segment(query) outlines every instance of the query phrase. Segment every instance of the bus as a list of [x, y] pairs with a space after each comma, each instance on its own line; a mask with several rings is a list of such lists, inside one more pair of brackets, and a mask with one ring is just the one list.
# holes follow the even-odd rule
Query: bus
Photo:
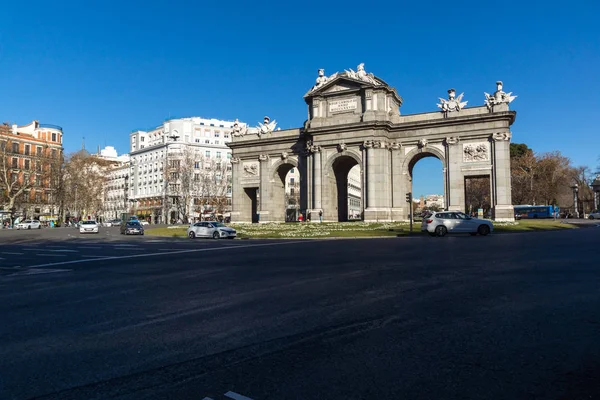
[[515, 218], [517, 219], [530, 218], [534, 219], [543, 218], [551, 218], [558, 217], [559, 211], [559, 207], [550, 205], [547, 206], [543, 205], [536, 206], [528, 205], [514, 205]]

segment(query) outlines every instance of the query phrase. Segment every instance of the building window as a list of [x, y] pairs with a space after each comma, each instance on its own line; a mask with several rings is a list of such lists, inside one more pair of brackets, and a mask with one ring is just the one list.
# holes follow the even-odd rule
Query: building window
[[176, 180], [179, 179], [179, 174], [177, 172], [173, 172], [172, 174], [171, 172], [171, 178], [172, 180]]
[[17, 143], [13, 143], [12, 146], [12, 152], [14, 153], [18, 153], [19, 151], [19, 144]]
[[52, 149], [52, 153], [50, 154], [52, 154], [52, 158], [57, 158], [57, 151], [56, 149]]
[[205, 144], [210, 144], [210, 140], [209, 139], [205, 139]]
[[140, 148], [141, 149], [145, 148], [145, 145], [141, 145]]
[[224, 138], [227, 139], [229, 138], [229, 133], [224, 133]]
[[30, 168], [30, 160], [26, 159], [25, 161], [24, 159], [24, 168], [25, 170], [29, 170]]
[[210, 150], [206, 150], [208, 151], [205, 151], [205, 156], [208, 158], [210, 158], [211, 154]]
[[221, 159], [221, 152], [216, 152], [216, 157], [217, 159]]
[[227, 153], [227, 159], [231, 159], [231, 153]]
[[220, 132], [216, 131], [215, 130], [214, 137], [216, 138], [220, 137]]
[[292, 170], [291, 168], [289, 172], [293, 174], [294, 172], [294, 168], [292, 168]]
[[294, 188], [290, 188], [290, 196], [294, 196], [295, 194], [295, 190]]
[[144, 142], [145, 141], [145, 137], [141, 136], [140, 139], [141, 142]]
[[12, 161], [12, 168], [18, 168], [18, 160], [17, 158], [13, 158]]
[[212, 127], [216, 126], [212, 123], [209, 125]]
[[294, 185], [295, 181], [295, 180], [292, 176], [290, 179], [290, 185]]
[[200, 143], [200, 139], [198, 138], [196, 138], [195, 141], [195, 143]]
[[218, 145], [220, 144], [220, 141], [219, 140], [215, 140], [215, 144]]
[[52, 133], [52, 141], [55, 142], [57, 141], [57, 137], [56, 133]]
[[198, 173], [194, 174], [194, 181], [200, 181], [200, 175], [201, 174]]
[[37, 157], [42, 156], [42, 147], [38, 146], [37, 148], [36, 146], [36, 155], [39, 156]]
[[30, 145], [25, 145], [24, 150], [24, 154], [26, 155], [30, 155]]
[[200, 168], [200, 162], [196, 161], [194, 164], [194, 168], [196, 169]]

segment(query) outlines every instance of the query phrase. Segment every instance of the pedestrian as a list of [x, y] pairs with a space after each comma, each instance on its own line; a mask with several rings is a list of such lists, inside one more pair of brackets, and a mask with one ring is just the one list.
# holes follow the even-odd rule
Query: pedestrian
[[321, 224], [323, 222], [322, 215], [323, 217], [323, 213], [321, 209], [319, 212], [319, 220]]
[[300, 213], [298, 219], [299, 222], [303, 222], [303, 215], [304, 214]]

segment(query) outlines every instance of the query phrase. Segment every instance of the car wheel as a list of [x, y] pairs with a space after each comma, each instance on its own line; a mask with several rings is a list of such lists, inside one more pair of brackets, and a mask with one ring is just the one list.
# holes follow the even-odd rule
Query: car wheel
[[447, 229], [445, 226], [441, 225], [435, 228], [435, 232], [436, 236], [442, 237], [446, 235], [447, 233]]
[[31, 229], [31, 225], [29, 225], [27, 229], [31, 230], [29, 229]]
[[476, 236], [477, 234], [477, 232], [470, 232], [469, 234], [472, 236]]
[[195, 233], [192, 231], [190, 231], [188, 235], [188, 236], [190, 239], [194, 239], [195, 237]]
[[40, 226], [39, 224], [38, 229], [41, 229], [41, 225]]
[[478, 233], [483, 236], [485, 236], [489, 234], [490, 233], [490, 229], [488, 225], [480, 225], [478, 228]]
[[220, 237], [219, 231], [218, 233], [217, 231], [213, 233], [212, 238], [215, 239], [219, 239]]

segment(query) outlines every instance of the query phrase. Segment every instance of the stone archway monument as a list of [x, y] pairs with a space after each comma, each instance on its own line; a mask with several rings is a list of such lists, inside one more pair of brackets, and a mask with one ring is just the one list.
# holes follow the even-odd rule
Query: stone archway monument
[[502, 91], [502, 82], [497, 82], [496, 91], [490, 95], [485, 93], [484, 105], [466, 108], [467, 102], [453, 89], [448, 90], [448, 98], [439, 98], [438, 111], [401, 116], [402, 97], [383, 80], [366, 71], [361, 63], [355, 71], [351, 69], [328, 76], [320, 69], [315, 85], [303, 96], [308, 107], [308, 119], [302, 128], [275, 131], [276, 123], [267, 117], [256, 129], [236, 124], [231, 144], [233, 169], [232, 222], [285, 222], [285, 175], [291, 168], [297, 168], [300, 174], [300, 205], [303, 212], [311, 213], [313, 221], [321, 211], [324, 221], [342, 221], [347, 218], [348, 172], [357, 164], [360, 169], [362, 218], [366, 221], [401, 221], [409, 219], [409, 209], [405, 196], [412, 191], [412, 168], [420, 158], [431, 156], [441, 159], [444, 176], [444, 197], [446, 209], [465, 211], [465, 183], [468, 178], [489, 177], [492, 217], [498, 221], [513, 221], [514, 217], [511, 194], [510, 156], [509, 147], [511, 136], [510, 128], [517, 114], [509, 109], [509, 103], [516, 97]]

